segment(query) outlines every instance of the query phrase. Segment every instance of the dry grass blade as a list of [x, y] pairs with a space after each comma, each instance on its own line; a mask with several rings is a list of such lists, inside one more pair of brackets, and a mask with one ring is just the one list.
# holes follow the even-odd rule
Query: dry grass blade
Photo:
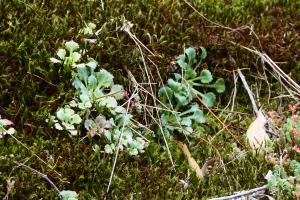
[[186, 157], [188, 161], [189, 165], [195, 172], [198, 178], [203, 178], [204, 176], [202, 171], [200, 167], [196, 161], [192, 156], [186, 144], [183, 143], [179, 141], [176, 141], [177, 146], [180, 148]]

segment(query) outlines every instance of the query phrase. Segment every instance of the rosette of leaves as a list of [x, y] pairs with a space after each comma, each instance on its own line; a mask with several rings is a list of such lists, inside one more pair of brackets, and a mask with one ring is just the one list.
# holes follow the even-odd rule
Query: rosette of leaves
[[[96, 135], [100, 136], [101, 143], [105, 145], [104, 149], [106, 153], [112, 153], [116, 150], [118, 146], [123, 150], [127, 152], [131, 155], [136, 155], [142, 152], [146, 143], [142, 137], [135, 137], [136, 132], [141, 135], [139, 128], [132, 121], [133, 115], [129, 114], [125, 108], [118, 103], [125, 98], [125, 91], [122, 85], [114, 84], [113, 79], [113, 75], [105, 69], [96, 70], [98, 63], [90, 57], [86, 63], [81, 63], [76, 65], [76, 72], [73, 71], [73, 85], [75, 89], [74, 97], [65, 108], [59, 109], [55, 117], [51, 116], [49, 121], [53, 122], [55, 128], [59, 130], [66, 130], [72, 135], [76, 135], [78, 130], [77, 125], [82, 126], [86, 129], [88, 135], [92, 137]], [[100, 147], [97, 144], [94, 149], [99, 151]], [[69, 63], [61, 62], [63, 64], [67, 64]]]
[[77, 135], [78, 133], [77, 129], [75, 126], [80, 124], [82, 121], [81, 117], [77, 114], [76, 114], [74, 110], [67, 106], [65, 108], [61, 108], [57, 111], [56, 115], [57, 119], [53, 116], [50, 117], [51, 124], [52, 123], [54, 123], [54, 127], [58, 130], [66, 130], [72, 135]]
[[[82, 110], [85, 110], [88, 115], [84, 123], [85, 128], [86, 128], [91, 136], [96, 134], [102, 137], [105, 137], [106, 142], [105, 149], [106, 153], [112, 153], [116, 150], [116, 146], [120, 141], [120, 148], [125, 150], [131, 155], [135, 155], [143, 151], [145, 141], [140, 137], [135, 137], [131, 128], [135, 127], [131, 120], [133, 116], [127, 113], [125, 108], [119, 105], [118, 101], [124, 99], [125, 95], [124, 89], [122, 85], [114, 84], [113, 79], [113, 75], [104, 69], [95, 72], [95, 66], [88, 65], [84, 68], [78, 68], [78, 75], [74, 78], [73, 84], [76, 89], [76, 98], [69, 104], [73, 107], [77, 107]], [[98, 115], [95, 119], [91, 119], [93, 115]]]
[[199, 87], [210, 89], [212, 89], [218, 93], [221, 93], [225, 91], [225, 84], [224, 79], [221, 78], [212, 83], [213, 79], [212, 75], [209, 70], [205, 69], [198, 74], [197, 69], [201, 65], [202, 60], [206, 58], [206, 52], [204, 48], [201, 48], [202, 53], [199, 59], [196, 58], [196, 52], [194, 48], [187, 48], [184, 53], [178, 57], [177, 64], [182, 68], [182, 74], [174, 73], [174, 78], [168, 79], [166, 86], [161, 88], [158, 93], [160, 99], [162, 103], [161, 120], [162, 124], [165, 128], [164, 132], [169, 133], [175, 130], [182, 132], [188, 135], [195, 129], [199, 129], [198, 125], [205, 122], [204, 114], [197, 103], [192, 103], [196, 96], [200, 96], [202, 100], [208, 107], [212, 107], [217, 99], [213, 92], [200, 92]]
[[83, 67], [85, 66], [81, 63], [77, 63], [81, 60], [82, 54], [84, 54], [84, 51], [78, 51], [79, 49], [79, 44], [72, 40], [67, 42], [64, 44], [65, 48], [58, 49], [57, 54], [58, 59], [56, 58], [50, 58], [50, 61], [54, 63], [60, 63], [64, 65], [65, 67], [70, 68], [68, 67], [74, 68], [79, 67]]

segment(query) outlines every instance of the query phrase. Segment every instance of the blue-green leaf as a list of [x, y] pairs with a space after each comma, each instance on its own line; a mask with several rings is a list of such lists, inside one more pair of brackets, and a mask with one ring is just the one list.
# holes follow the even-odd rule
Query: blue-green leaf
[[191, 126], [192, 124], [192, 122], [190, 118], [186, 117], [182, 119], [181, 124], [181, 125], [186, 126]]
[[105, 69], [101, 69], [100, 72], [99, 71], [96, 75], [98, 82], [98, 84], [102, 87], [106, 88], [110, 87], [113, 83], [113, 75], [106, 70]]
[[200, 76], [200, 81], [203, 83], [210, 83], [213, 79], [212, 75], [210, 71], [206, 69], [205, 69], [201, 71]]
[[57, 55], [60, 59], [64, 59], [66, 54], [66, 50], [64, 49], [59, 49], [57, 53]]
[[204, 47], [200, 47], [201, 51], [201, 57], [200, 55], [201, 60], [205, 59], [207, 57], [207, 53], [205, 48]]
[[111, 88], [110, 94], [114, 97], [116, 98], [114, 99], [120, 100], [124, 98], [125, 96], [125, 92], [123, 86], [121, 85], [115, 84], [117, 85], [113, 85]]
[[215, 87], [215, 90], [219, 93], [221, 93], [225, 91], [225, 82], [223, 78], [221, 78], [217, 80], [212, 86], [214, 89]]
[[72, 52], [78, 49], [79, 47], [78, 43], [77, 43], [72, 40], [65, 43], [65, 45], [66, 49], [70, 51], [71, 52]]
[[185, 55], [181, 55], [178, 57], [177, 64], [183, 69], [187, 69], [189, 65], [186, 63], [185, 58], [186, 58]]
[[185, 53], [187, 56], [190, 64], [194, 63], [195, 61], [196, 56], [196, 52], [194, 48], [190, 47], [186, 49], [185, 48]]
[[204, 114], [202, 110], [198, 110], [195, 112], [194, 113], [191, 117], [191, 119], [192, 119], [197, 122], [200, 123], [205, 123], [205, 119]]
[[60, 191], [60, 193], [59, 193], [62, 199], [63, 200], [78, 200], [78, 195], [75, 191], [63, 190], [64, 191]]
[[216, 96], [211, 92], [209, 92], [207, 93], [202, 95], [201, 98], [202, 96], [202, 101], [204, 102], [207, 107], [212, 107], [214, 104], [216, 100]]

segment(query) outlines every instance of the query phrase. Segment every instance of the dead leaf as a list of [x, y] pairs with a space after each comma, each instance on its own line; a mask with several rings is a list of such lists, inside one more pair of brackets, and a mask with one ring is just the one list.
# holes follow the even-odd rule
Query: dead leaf
[[260, 110], [257, 114], [257, 118], [251, 123], [247, 131], [246, 135], [251, 148], [254, 150], [256, 150], [264, 148], [266, 144], [266, 142], [269, 138], [268, 134], [266, 132], [264, 125], [265, 125], [267, 121], [266, 119]]
[[186, 144], [183, 143], [179, 141], [176, 141], [178, 147], [182, 150], [188, 161], [190, 167], [195, 171], [198, 178], [204, 178], [203, 173], [201, 169], [196, 161], [192, 156], [189, 150], [186, 145]]

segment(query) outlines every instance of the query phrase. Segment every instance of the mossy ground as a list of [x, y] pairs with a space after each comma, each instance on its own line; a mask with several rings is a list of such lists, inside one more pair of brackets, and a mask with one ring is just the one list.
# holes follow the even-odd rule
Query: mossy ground
[[[0, 140], [0, 198], [6, 194], [6, 181], [10, 176], [16, 179], [15, 187], [8, 196], [12, 199], [53, 199], [58, 198], [54, 190], [40, 177], [25, 169], [16, 167], [13, 161], [23, 162], [47, 175], [61, 190], [65, 189], [77, 191], [82, 199], [100, 199], [105, 196], [114, 157], [101, 153], [95, 153], [92, 149], [93, 140], [80, 141], [80, 138], [71, 138], [50, 128], [44, 121], [48, 113], [54, 113], [62, 104], [70, 99], [72, 88], [69, 78], [70, 74], [49, 62], [49, 58], [53, 56], [62, 43], [71, 39], [82, 40], [78, 32], [86, 22], [94, 22], [98, 28], [105, 24], [99, 36], [102, 42], [102, 46], [94, 46], [89, 53], [99, 62], [101, 67], [108, 69], [114, 74], [116, 82], [129, 85], [124, 66], [130, 69], [137, 79], [142, 79], [140, 68], [141, 63], [140, 54], [137, 47], [127, 34], [116, 30], [116, 26], [120, 26], [123, 17], [134, 24], [132, 31], [156, 56], [151, 59], [159, 66], [160, 73], [165, 80], [171, 74], [173, 67], [170, 63], [182, 52], [184, 47], [206, 47], [209, 56], [204, 65], [212, 71], [215, 77], [225, 77], [227, 84], [227, 90], [220, 98], [219, 109], [223, 108], [228, 100], [233, 86], [232, 70], [238, 68], [247, 68], [248, 81], [254, 83], [261, 69], [255, 56], [230, 43], [235, 42], [246, 46], [260, 48], [258, 40], [247, 29], [234, 32], [214, 26], [202, 18], [183, 1], [164, 0], [118, 1], [113, 0], [101, 1], [70, 1], [0, 0], [0, 115], [14, 121], [18, 133], [14, 136], [30, 149], [27, 149], [12, 138], [6, 137]], [[271, 166], [265, 162], [264, 158], [251, 155], [226, 165], [226, 171], [222, 168], [213, 169], [204, 180], [200, 181], [191, 172], [189, 189], [184, 192], [179, 182], [180, 178], [185, 180], [189, 169], [186, 160], [174, 142], [170, 141], [170, 148], [175, 161], [175, 170], [171, 165], [164, 143], [155, 136], [145, 153], [135, 158], [121, 154], [118, 161], [111, 191], [107, 196], [113, 199], [122, 198], [137, 198], [148, 199], [152, 198], [185, 199], [226, 195], [234, 191], [244, 190], [265, 184], [264, 176]], [[299, 38], [300, 20], [300, 3], [292, 0], [243, 0], [214, 0], [190, 2], [195, 8], [211, 20], [232, 28], [237, 28], [246, 25], [252, 26], [259, 38], [264, 51], [276, 61], [281, 62], [280, 66], [295, 80], [300, 80], [299, 71], [300, 42]], [[191, 141], [189, 148], [195, 158], [201, 165], [209, 158], [221, 157], [225, 163], [232, 160], [233, 150], [233, 141], [224, 130], [217, 135], [211, 144], [204, 141]], [[240, 83], [236, 106], [236, 110], [249, 114], [243, 115], [234, 115], [229, 126], [233, 133], [245, 144], [244, 134], [251, 120], [252, 109], [247, 96]], [[223, 127], [210, 115], [206, 129], [210, 131], [203, 139], [209, 139]], [[60, 172], [60, 177], [34, 156], [36, 155], [55, 167], [55, 171]], [[272, 96], [279, 94], [278, 85], [270, 80], [272, 87]], [[261, 102], [266, 105], [267, 91], [261, 90]], [[274, 101], [267, 108], [276, 109], [280, 102]], [[220, 115], [221, 119], [226, 118], [226, 114]], [[152, 74], [157, 75], [154, 67]]]

